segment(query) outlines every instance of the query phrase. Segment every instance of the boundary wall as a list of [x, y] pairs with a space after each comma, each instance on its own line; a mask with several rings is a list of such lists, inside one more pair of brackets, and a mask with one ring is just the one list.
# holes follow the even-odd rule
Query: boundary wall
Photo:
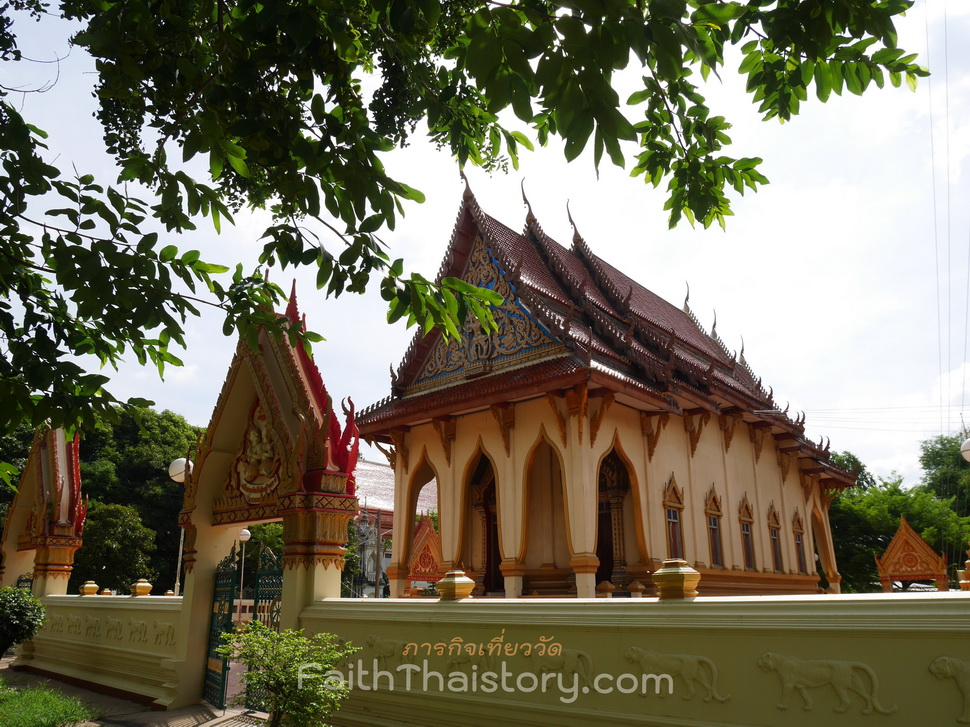
[[415, 600], [320, 600], [302, 612], [301, 626], [309, 633], [329, 630], [362, 649], [339, 668], [345, 679], [354, 678], [352, 694], [332, 720], [335, 727], [397, 727], [404, 725], [579, 727], [595, 725], [725, 725], [815, 727], [819, 724], [906, 727], [917, 724], [956, 725], [970, 720], [970, 594], [948, 593], [825, 596], [715, 597], [676, 602], [641, 599], [466, 600], [447, 602]]
[[[24, 668], [102, 687], [106, 690], [161, 708], [182, 706], [183, 700], [179, 699], [179, 682], [187, 676], [178, 637], [178, 630], [183, 598], [167, 596], [46, 596], [41, 599], [48, 613], [45, 624], [35, 638], [21, 645], [13, 668]], [[200, 683], [196, 691], [202, 693]]]

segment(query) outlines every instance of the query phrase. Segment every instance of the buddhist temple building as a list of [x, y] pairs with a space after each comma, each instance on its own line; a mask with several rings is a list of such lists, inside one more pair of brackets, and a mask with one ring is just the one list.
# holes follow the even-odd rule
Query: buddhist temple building
[[598, 256], [577, 231], [568, 249], [547, 236], [529, 208], [523, 232], [517, 233], [484, 212], [467, 188], [437, 280], [452, 276], [501, 293], [506, 302], [493, 309], [496, 331], [469, 317], [462, 341], [436, 331], [415, 337], [393, 377], [391, 395], [362, 412], [358, 420], [362, 436], [386, 448], [395, 466], [395, 533], [390, 574], [393, 595], [403, 595], [413, 539], [401, 537], [404, 523], [415, 523], [417, 497], [426, 482], [437, 480], [442, 569], [460, 568], [476, 581], [476, 594], [511, 597], [555, 595], [595, 596], [595, 585], [609, 580], [621, 596], [634, 580], [650, 585], [650, 575], [667, 558], [683, 558], [702, 573], [701, 594], [811, 593], [819, 589], [815, 555], [833, 591], [839, 582], [827, 512], [833, 494], [856, 480], [829, 460], [828, 448], [805, 439], [803, 417], [788, 417], [741, 356], [731, 354], [714, 330], [706, 332], [688, 308], [671, 305]]

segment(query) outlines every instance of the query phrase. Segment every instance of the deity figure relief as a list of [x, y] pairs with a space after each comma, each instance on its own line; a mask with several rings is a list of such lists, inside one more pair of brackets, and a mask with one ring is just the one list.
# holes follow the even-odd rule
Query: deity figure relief
[[466, 339], [468, 342], [468, 362], [483, 362], [492, 358], [493, 354], [493, 345], [492, 338], [479, 321], [470, 317], [466, 329]]
[[252, 413], [246, 433], [242, 451], [236, 461], [234, 469], [239, 489], [251, 501], [258, 500], [260, 496], [274, 489], [279, 482], [280, 461], [275, 449], [269, 430], [269, 423], [261, 406], [257, 404]]

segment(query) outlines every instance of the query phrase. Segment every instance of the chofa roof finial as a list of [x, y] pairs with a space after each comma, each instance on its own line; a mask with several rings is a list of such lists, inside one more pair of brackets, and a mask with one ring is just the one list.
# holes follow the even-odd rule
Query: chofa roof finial
[[689, 302], [690, 290], [689, 285], [689, 281], [685, 281], [686, 289], [686, 293], [685, 300], [683, 306], [683, 312], [690, 314]]
[[524, 178], [522, 178], [520, 186], [521, 186], [522, 198], [527, 210], [526, 221], [527, 225], [534, 223], [536, 219], [529, 201], [526, 195], [524, 184]]
[[291, 291], [286, 311], [286, 316], [291, 322], [295, 324], [299, 322], [300, 318], [297, 299], [296, 284], [296, 279], [294, 278], [292, 282]]
[[578, 231], [576, 224], [573, 219], [571, 213], [569, 200], [568, 199], [566, 204], [567, 210], [567, 214], [568, 220], [573, 229], [573, 243], [577, 245], [582, 242], [582, 237]]
[[463, 195], [463, 199], [467, 201], [472, 199], [474, 195], [470, 187], [469, 181], [463, 170], [464, 169], [460, 169], [460, 177], [465, 185], [465, 189]]

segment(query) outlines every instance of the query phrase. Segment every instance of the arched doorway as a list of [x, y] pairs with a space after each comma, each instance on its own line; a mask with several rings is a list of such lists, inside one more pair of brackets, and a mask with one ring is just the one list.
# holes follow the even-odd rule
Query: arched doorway
[[463, 567], [476, 582], [475, 595], [499, 595], [505, 592], [504, 580], [500, 568], [501, 558], [495, 474], [491, 461], [484, 453], [479, 453], [466, 486], [461, 559]]
[[631, 579], [627, 574], [626, 533], [625, 512], [630, 494], [630, 478], [628, 469], [614, 449], [601, 461], [598, 480], [597, 555], [600, 564], [596, 574], [596, 583], [611, 582], [618, 591], [624, 589]]
[[814, 508], [811, 514], [811, 526], [817, 561], [821, 571], [820, 576], [823, 576], [828, 585], [822, 584], [828, 591], [838, 593], [841, 578], [837, 572], [834, 554], [834, 547], [823, 522], [823, 518], [818, 509]]
[[557, 452], [544, 437], [533, 450], [526, 472], [526, 548], [524, 556], [525, 569], [523, 591], [524, 595], [555, 595], [576, 594], [575, 578], [571, 567], [565, 516], [561, 464]]

